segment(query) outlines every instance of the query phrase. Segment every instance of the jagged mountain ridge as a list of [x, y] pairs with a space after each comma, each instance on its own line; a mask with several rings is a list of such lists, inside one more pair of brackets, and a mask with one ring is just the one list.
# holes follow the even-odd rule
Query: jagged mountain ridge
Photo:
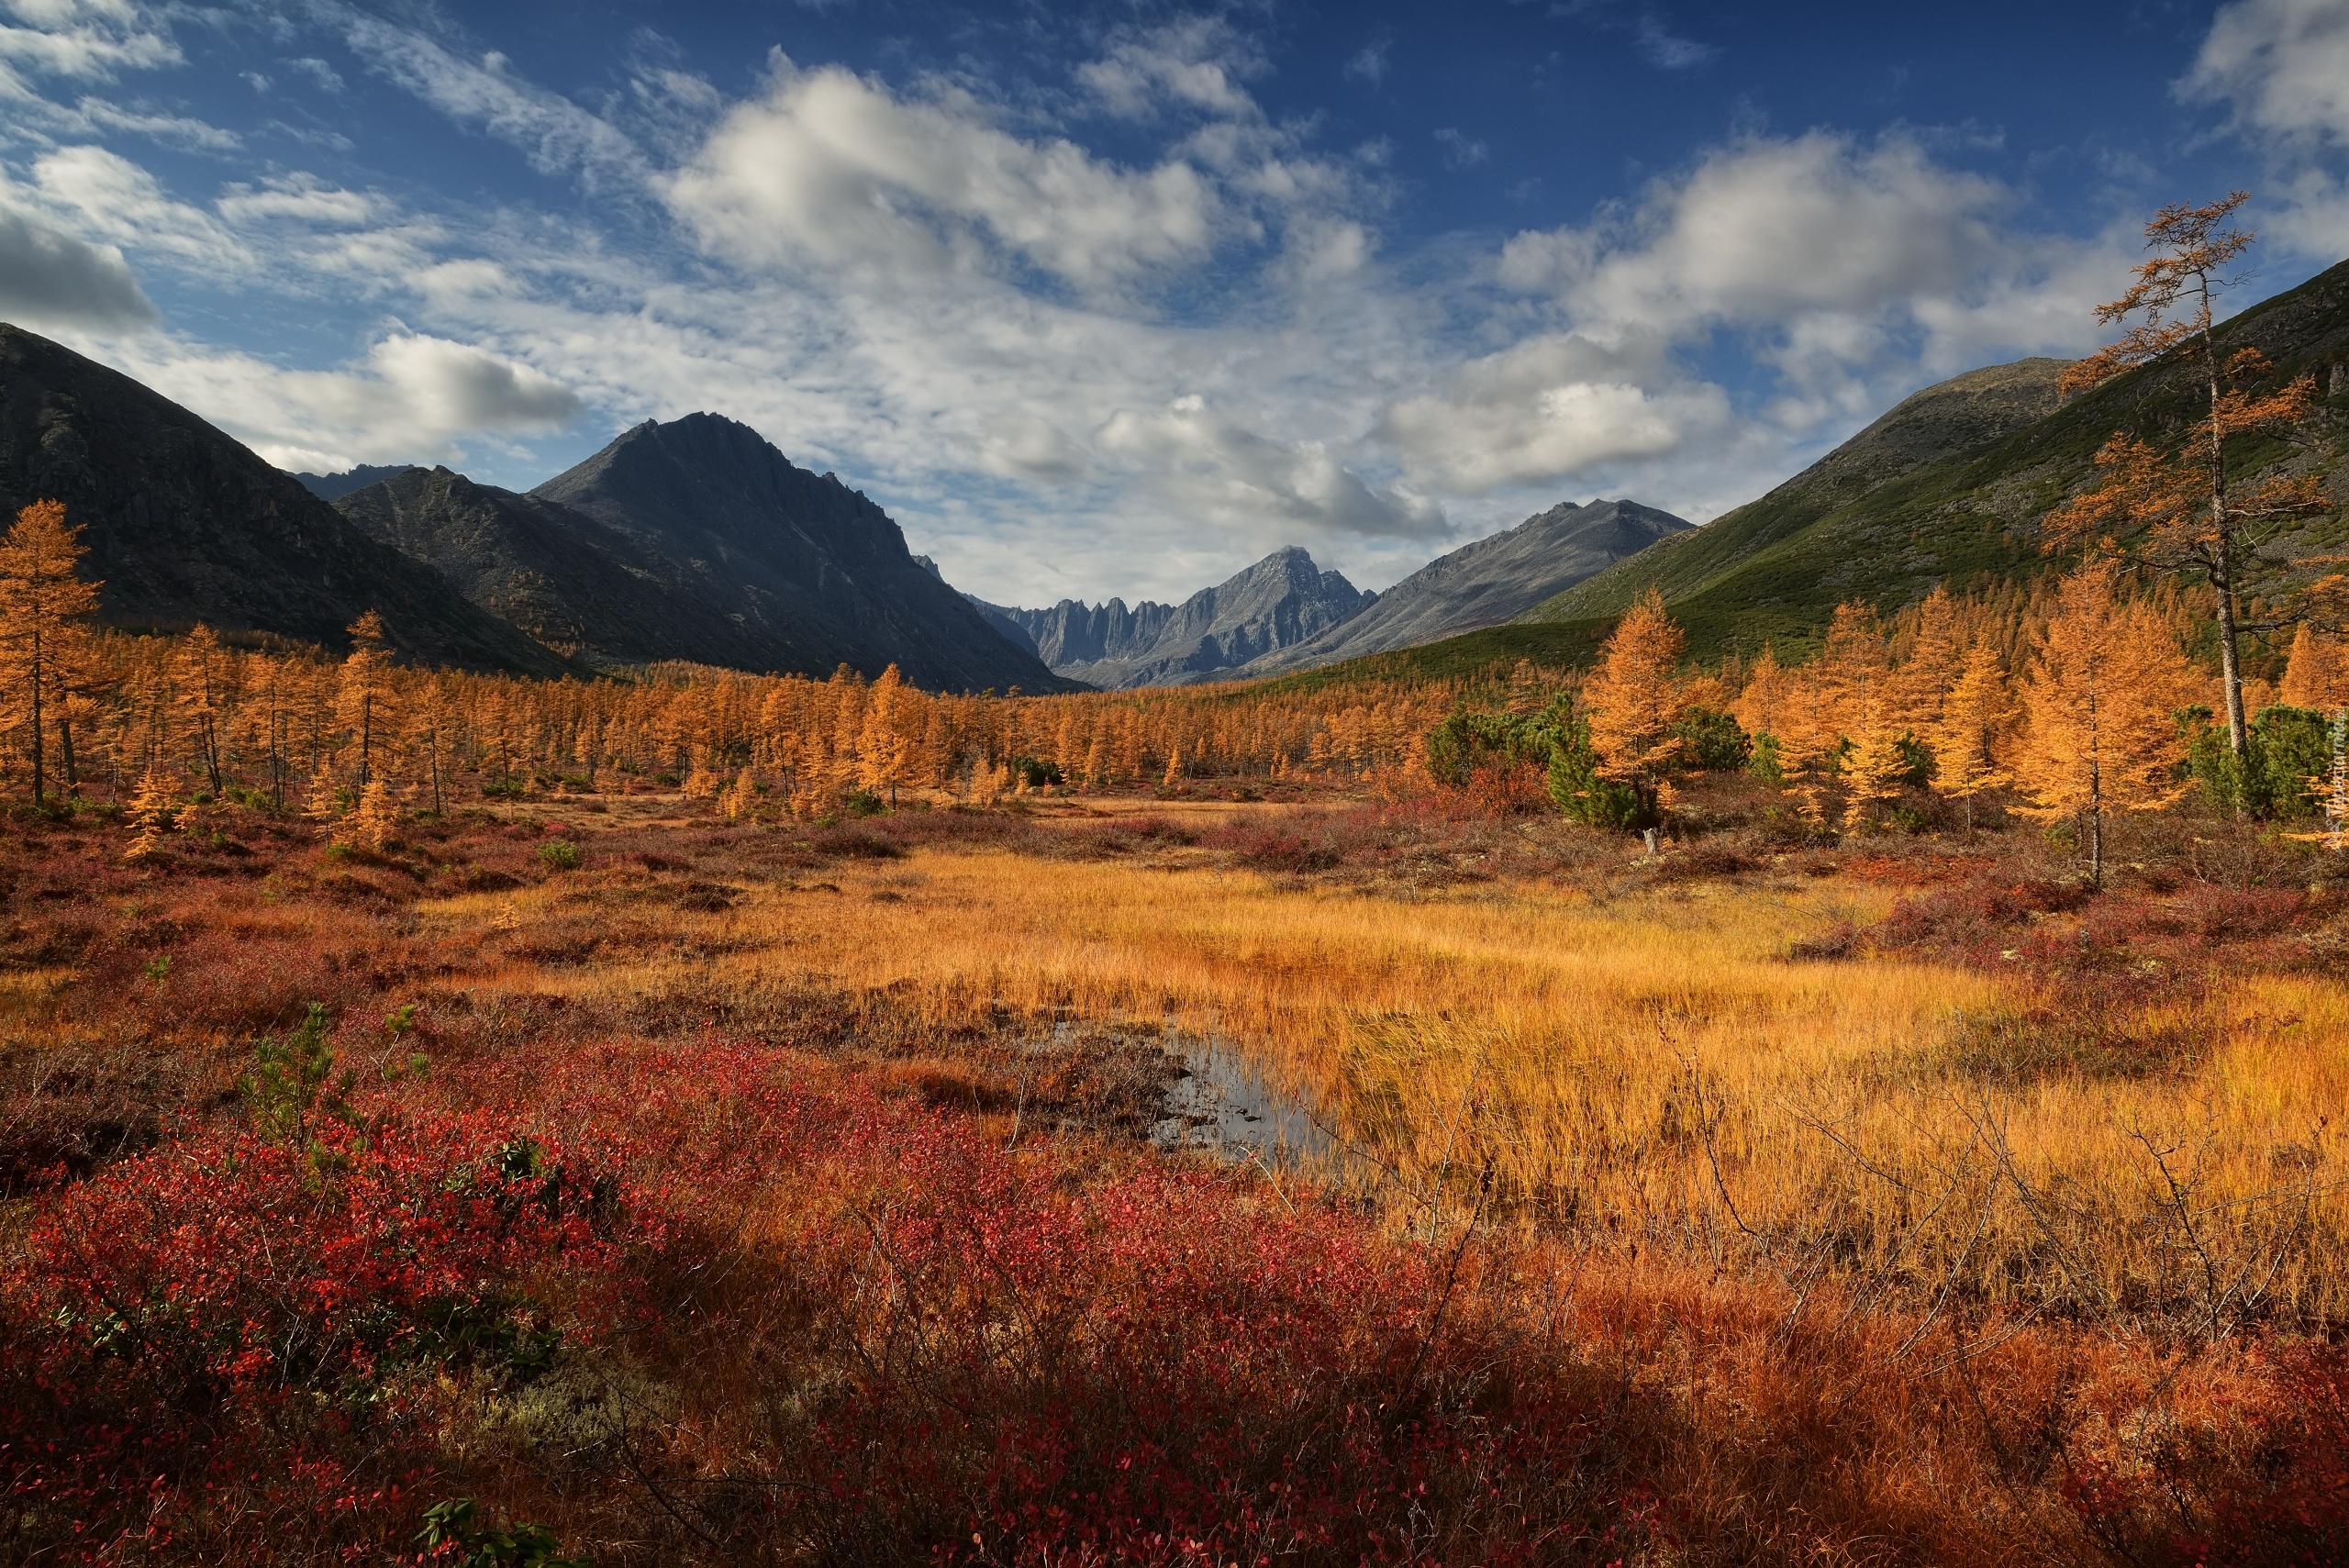
[[1066, 599], [1048, 609], [1024, 609], [972, 602], [993, 621], [1018, 632], [1059, 675], [1108, 688], [1186, 684], [1222, 678], [1265, 653], [1300, 643], [1362, 613], [1378, 595], [1357, 589], [1338, 572], [1321, 570], [1304, 549], [1285, 546], [1216, 586], [1203, 590], [1175, 606], [1146, 600], [1130, 608], [1116, 597], [1097, 606]]
[[1689, 531], [1693, 526], [1673, 515], [1627, 500], [1558, 505], [1504, 532], [1471, 542], [1429, 563], [1389, 589], [1360, 615], [1311, 639], [1268, 652], [1248, 664], [1244, 675], [1275, 675], [1422, 643], [1511, 619], [1567, 586], [1669, 537]]
[[328, 474], [317, 474], [306, 472], [293, 473], [292, 477], [317, 496], [330, 503], [357, 490], [395, 478], [418, 465], [403, 464], [377, 465], [360, 464], [349, 470]]
[[796, 466], [752, 428], [719, 416], [699, 412], [672, 422], [638, 425], [579, 464], [534, 488], [529, 495], [580, 513], [610, 529], [666, 589], [777, 651], [804, 651], [766, 666], [826, 672], [842, 662], [870, 675], [895, 662], [908, 682], [930, 690], [1059, 690], [1065, 685], [1038, 658], [997, 633], [972, 605], [911, 555], [900, 528], [880, 506], [829, 473], [819, 476]]
[[90, 549], [83, 574], [102, 582], [99, 615], [106, 624], [130, 630], [184, 630], [200, 619], [228, 634], [262, 635], [338, 648], [347, 642], [346, 628], [370, 607], [381, 613], [393, 644], [411, 659], [469, 668], [550, 675], [573, 670], [563, 659], [468, 599], [437, 570], [374, 539], [299, 484], [210, 424], [139, 383], [36, 334], [0, 323], [0, 506], [7, 516], [37, 498], [61, 500]]

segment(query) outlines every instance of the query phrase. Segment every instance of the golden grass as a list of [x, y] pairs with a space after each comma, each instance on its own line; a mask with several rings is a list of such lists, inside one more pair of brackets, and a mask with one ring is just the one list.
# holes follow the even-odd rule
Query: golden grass
[[[1487, 1172], [1503, 1204], [1617, 1249], [1647, 1248], [1777, 1273], [1794, 1286], [1831, 1274], [1955, 1310], [2009, 1301], [2124, 1320], [2161, 1313], [2221, 1331], [2254, 1307], [2336, 1320], [2349, 1316], [2349, 1220], [2328, 1113], [2349, 1100], [2349, 993], [2324, 981], [2263, 979], [2133, 1018], [2133, 1028], [2196, 1042], [2182, 1062], [2138, 1073], [1985, 1060], [1981, 1030], [2033, 1005], [2069, 1005], [1975, 973], [1919, 963], [1788, 962], [1788, 946], [1841, 920], [1874, 918], [1890, 900], [1880, 888], [1809, 881], [1707, 886], [1599, 901], [1565, 886], [1482, 884], [1408, 900], [1280, 882], [1250, 873], [953, 851], [823, 872], [837, 892], [752, 885], [732, 912], [674, 917], [713, 953], [548, 972], [509, 965], [495, 984], [601, 999], [816, 987], [885, 994], [944, 1023], [986, 1015], [1165, 1027], [1231, 1042], [1365, 1153], [1397, 1218], [1419, 1224], [1461, 1212]], [[429, 903], [419, 913], [443, 933], [539, 925], [562, 895], [549, 887]]]

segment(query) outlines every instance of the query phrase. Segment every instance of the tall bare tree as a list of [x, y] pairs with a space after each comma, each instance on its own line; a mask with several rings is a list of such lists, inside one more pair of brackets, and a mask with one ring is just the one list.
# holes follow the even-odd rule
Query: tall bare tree
[[2192, 356], [2207, 390], [2207, 409], [2177, 450], [2163, 450], [2131, 430], [2115, 433], [2097, 455], [2100, 482], [2045, 518], [2044, 539], [2051, 552], [2095, 540], [2110, 553], [2157, 571], [2199, 573], [2213, 587], [2230, 744], [2239, 761], [2249, 748], [2239, 656], [2243, 632], [2289, 624], [2290, 617], [2247, 626], [2237, 597], [2243, 572], [2260, 547], [2288, 519], [2320, 514], [2331, 508], [2320, 479], [2312, 474], [2274, 476], [2254, 484], [2238, 484], [2229, 469], [2229, 443], [2240, 436], [2284, 433], [2304, 417], [2318, 394], [2311, 375], [2260, 395], [2247, 389], [2271, 368], [2256, 349], [2243, 349], [2221, 361], [2214, 333], [2215, 296], [2237, 281], [2229, 269], [2250, 249], [2255, 235], [2230, 222], [2249, 194], [2239, 191], [2210, 206], [2165, 206], [2145, 227], [2150, 258], [2134, 269], [2134, 283], [2121, 297], [2098, 307], [2098, 320], [2109, 325], [2138, 317], [2119, 340], [2069, 368], [2061, 384], [2066, 393], [2079, 391], [2180, 350]]

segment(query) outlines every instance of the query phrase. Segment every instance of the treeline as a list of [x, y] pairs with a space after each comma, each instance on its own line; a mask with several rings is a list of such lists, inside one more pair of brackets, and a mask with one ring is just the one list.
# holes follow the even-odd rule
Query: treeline
[[2253, 712], [2238, 751], [2226, 723], [2227, 673], [2209, 673], [2187, 655], [2196, 618], [2172, 583], [2141, 590], [2110, 558], [2097, 556], [2067, 574], [1965, 599], [1940, 589], [1887, 621], [1865, 603], [1839, 606], [1818, 659], [1783, 668], [1767, 647], [1749, 666], [1732, 659], [1715, 673], [1687, 672], [1681, 632], [1653, 589], [1617, 626], [1591, 674], [1537, 712], [1460, 709], [1429, 736], [1429, 762], [1436, 782], [1458, 787], [1488, 772], [1540, 768], [1557, 807], [1598, 827], [1655, 828], [1671, 817], [1676, 782], [1697, 772], [1742, 769], [1786, 791], [1799, 815], [1820, 831], [1891, 825], [1915, 814], [1903, 799], [1920, 791], [1962, 803], [1970, 821], [1976, 798], [1999, 790], [2037, 820], [2076, 821], [2094, 876], [2100, 877], [2104, 820], [2115, 813], [2161, 809], [2196, 790], [2227, 811], [2278, 818], [2326, 817], [2337, 832], [2349, 814], [2349, 651], [2301, 623], [2279, 689], [2245, 682]]
[[1171, 784], [1194, 776], [1363, 775], [1415, 767], [1424, 732], [1476, 691], [1472, 683], [1440, 680], [1267, 697], [1218, 686], [1036, 697], [935, 695], [907, 686], [893, 669], [869, 681], [844, 667], [825, 682], [661, 664], [632, 680], [538, 681], [403, 667], [389, 653], [383, 624], [372, 612], [353, 626], [347, 657], [234, 647], [205, 626], [174, 639], [103, 633], [90, 624], [100, 587], [75, 575], [83, 549], [61, 507], [47, 502], [24, 509], [0, 546], [0, 677], [13, 786], [44, 803], [102, 783], [150, 818], [198, 794], [356, 822], [361, 834], [381, 838], [402, 811], [448, 809], [454, 799], [644, 781], [717, 796], [730, 815], [830, 813], [852, 799], [885, 804], [908, 789], [980, 802], [1040, 788]]

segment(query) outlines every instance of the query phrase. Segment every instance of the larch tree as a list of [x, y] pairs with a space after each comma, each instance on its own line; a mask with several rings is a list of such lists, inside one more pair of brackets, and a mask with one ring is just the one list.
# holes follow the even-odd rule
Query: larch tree
[[2194, 675], [2168, 626], [2151, 606], [2117, 597], [2111, 563], [2096, 558], [2067, 576], [2062, 586], [2057, 612], [2042, 632], [2021, 693], [2026, 724], [2012, 762], [2016, 781], [2032, 802], [2024, 814], [2047, 822], [2073, 818], [2080, 824], [2089, 857], [2091, 885], [2101, 887], [2105, 817], [2113, 813], [2157, 809], [2176, 800], [2187, 786], [2174, 777], [2187, 748], [2173, 714], [2192, 694]]
[[2349, 659], [2336, 641], [2319, 634], [2306, 620], [2298, 627], [2278, 695], [2281, 701], [2294, 706], [2330, 713], [2349, 703]]
[[224, 787], [224, 735], [227, 703], [227, 665], [229, 658], [215, 630], [199, 621], [175, 650], [173, 665], [174, 695], [187, 734], [214, 797], [221, 796]]
[[394, 720], [395, 687], [391, 678], [391, 657], [381, 617], [371, 608], [348, 628], [353, 643], [340, 668], [336, 702], [336, 723], [358, 747], [358, 762], [354, 783], [361, 793], [374, 777], [377, 744]]
[[2009, 781], [1997, 763], [1998, 746], [2012, 717], [2013, 705], [1998, 650], [1987, 640], [1977, 639], [1968, 644], [1959, 661], [1957, 674], [1943, 705], [1941, 720], [1926, 739], [1936, 757], [1935, 785], [1943, 795], [1964, 802], [1967, 830], [1974, 827], [1975, 802], [1980, 795]]
[[2044, 545], [2051, 552], [2093, 543], [2110, 555], [2154, 571], [2197, 574], [2209, 582], [2215, 597], [2222, 694], [2231, 748], [2240, 761], [2250, 746], [2239, 648], [2243, 633], [2287, 625], [2297, 614], [2254, 625], [2243, 620], [2238, 589], [2258, 550], [2288, 521], [2330, 510], [2321, 480], [2312, 474], [2274, 476], [2255, 484], [2240, 483], [2230, 468], [2231, 443], [2246, 435], [2283, 435], [2306, 417], [2318, 394], [2312, 375], [2262, 394], [2247, 389], [2268, 374], [2269, 364], [2255, 349], [2243, 349], [2221, 361], [2215, 336], [2214, 297], [2236, 281], [2229, 272], [2255, 238], [2230, 222], [2249, 194], [2241, 191], [2199, 208], [2176, 203], [2160, 209], [2144, 228], [2151, 257], [2134, 269], [2132, 287], [2096, 311], [2107, 326], [2137, 317], [2120, 339], [2066, 370], [2061, 386], [2069, 395], [2181, 350], [2192, 357], [2206, 399], [2204, 410], [2177, 449], [2165, 450], [2132, 431], [2118, 431], [2097, 454], [2099, 482], [2043, 520]]
[[1651, 818], [1667, 798], [1669, 775], [1685, 762], [1688, 747], [1677, 731], [1685, 706], [1678, 669], [1687, 644], [1684, 631], [1669, 616], [1659, 590], [1652, 585], [1623, 617], [1602, 649], [1598, 667], [1584, 686], [1582, 695], [1601, 776], [1630, 786]]
[[25, 730], [35, 805], [45, 799], [46, 735], [62, 691], [71, 647], [84, 622], [96, 610], [98, 584], [82, 580], [77, 572], [85, 552], [79, 526], [68, 524], [63, 505], [48, 499], [23, 507], [0, 542], [0, 696], [11, 722]]

